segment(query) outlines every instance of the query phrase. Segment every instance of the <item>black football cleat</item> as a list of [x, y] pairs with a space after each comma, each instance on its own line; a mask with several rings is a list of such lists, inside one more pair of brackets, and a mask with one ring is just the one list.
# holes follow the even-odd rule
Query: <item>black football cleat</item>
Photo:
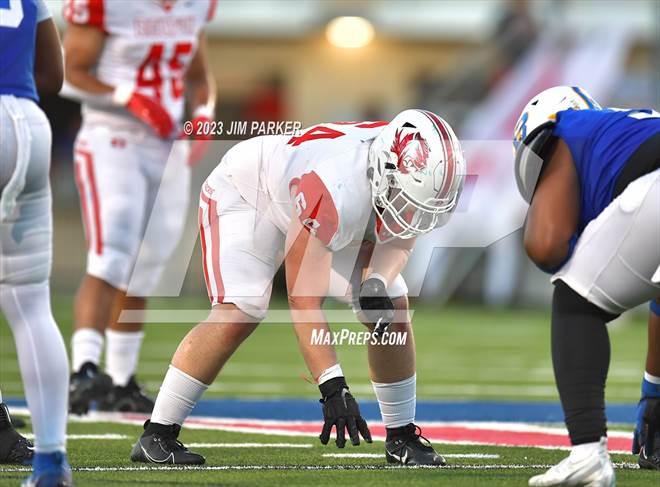
[[648, 401], [644, 414], [642, 430], [643, 441], [639, 452], [638, 465], [643, 469], [660, 470], [660, 399], [652, 399]]
[[91, 403], [95, 401], [99, 401], [105, 397], [112, 387], [112, 380], [108, 375], [100, 371], [96, 365], [88, 361], [81, 367], [79, 371], [72, 374], [70, 379], [69, 398], [69, 409], [71, 413], [79, 415], [87, 414], [90, 408]]
[[205, 463], [205, 458], [201, 455], [189, 451], [182, 443], [177, 440], [181, 427], [180, 425], [163, 425], [146, 421], [144, 425], [145, 431], [133, 447], [130, 458], [134, 462], [181, 465], [200, 465]]
[[386, 428], [387, 433], [385, 446], [386, 450], [386, 458], [388, 463], [394, 463], [407, 466], [442, 466], [446, 465], [445, 459], [436, 452], [426, 438], [421, 435], [421, 429], [412, 423], [405, 426], [397, 428]]
[[21, 435], [15, 430], [10, 416], [7, 407], [4, 403], [0, 403], [0, 464], [13, 464], [30, 465], [34, 455], [33, 447], [32, 443]]
[[129, 412], [140, 413], [151, 413], [154, 406], [154, 401], [144, 394], [137, 383], [133, 375], [126, 386], [113, 386], [105, 397], [99, 401], [98, 408], [101, 411]]

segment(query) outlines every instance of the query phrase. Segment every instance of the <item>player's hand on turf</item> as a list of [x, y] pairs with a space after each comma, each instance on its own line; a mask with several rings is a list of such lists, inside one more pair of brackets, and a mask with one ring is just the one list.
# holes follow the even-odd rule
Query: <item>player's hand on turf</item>
[[345, 430], [347, 428], [352, 445], [360, 445], [360, 434], [367, 443], [372, 443], [372, 438], [367, 423], [361, 415], [358, 404], [350, 393], [344, 377], [337, 377], [318, 385], [322, 395], [321, 403], [323, 408], [324, 424], [319, 438], [322, 444], [327, 445], [334, 425], [336, 430], [336, 438], [335, 442], [338, 448], [344, 448], [346, 443]]
[[118, 87], [113, 94], [113, 99], [116, 104], [124, 107], [137, 118], [154, 130], [160, 137], [165, 138], [169, 137], [172, 133], [174, 126], [173, 122], [169, 114], [159, 102], [127, 87]]
[[359, 297], [359, 303], [360, 309], [367, 323], [374, 325], [374, 332], [379, 337], [391, 323], [394, 317], [394, 306], [392, 301], [388, 295], [386, 287], [384, 282], [377, 278], [368, 278], [361, 286]]

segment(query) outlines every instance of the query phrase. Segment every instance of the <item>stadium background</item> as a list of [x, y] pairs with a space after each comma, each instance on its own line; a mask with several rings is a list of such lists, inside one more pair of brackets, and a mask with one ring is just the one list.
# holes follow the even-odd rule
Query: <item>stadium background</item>
[[[547, 87], [564, 82], [585, 86], [603, 106], [660, 107], [660, 2], [653, 0], [444, 1], [220, 0], [215, 20], [208, 26], [209, 62], [218, 86], [217, 120], [298, 120], [305, 126], [321, 121], [387, 119], [406, 107], [424, 107], [445, 117], [463, 140], [476, 147], [467, 169], [472, 178], [469, 206], [475, 209], [477, 225], [456, 226], [425, 239], [424, 248], [436, 248], [429, 268], [428, 260], [416, 263], [409, 279], [424, 284], [413, 304], [418, 353], [419, 400], [454, 401], [469, 400], [532, 401], [558, 411], [549, 350], [549, 304], [551, 289], [547, 276], [531, 266], [521, 251], [519, 227], [524, 217], [524, 205], [500, 186], [512, 184], [512, 162], [509, 139], [515, 119], [527, 98]], [[68, 342], [71, 331], [73, 294], [84, 271], [84, 240], [72, 168], [72, 144], [80, 121], [77, 105], [56, 97], [42, 100], [54, 130], [52, 179], [54, 199], [55, 231], [52, 289], [55, 314]], [[262, 326], [238, 352], [206, 395], [211, 398], [317, 398], [317, 388], [300, 377], [306, 372], [289, 325]], [[611, 324], [613, 355], [607, 394], [610, 401], [624, 406], [614, 420], [630, 424], [632, 407], [638, 398], [646, 336], [646, 310], [637, 309]], [[175, 347], [192, 323], [149, 323], [138, 375], [154, 395]], [[150, 306], [155, 310], [207, 310], [208, 305], [201, 275], [199, 249], [195, 246], [180, 297], [155, 298]], [[376, 416], [362, 347], [341, 346], [340, 357], [353, 391]], [[0, 317], [0, 386], [5, 397], [23, 397], [11, 332]], [[369, 34], [368, 27], [331, 38], [328, 24], [339, 16], [358, 16], [368, 21], [374, 37], [362, 47], [347, 50], [335, 44]], [[195, 169], [189, 229], [195, 233], [196, 190], [222, 154], [213, 153]], [[279, 277], [272, 307], [287, 308]], [[62, 30], [61, 2], [47, 0]], [[481, 246], [484, 234], [498, 235], [494, 245]], [[486, 409], [470, 406], [476, 419], [495, 403], [487, 403]], [[484, 146], [507, 146], [490, 155]], [[483, 225], [493, 219], [495, 232]]]

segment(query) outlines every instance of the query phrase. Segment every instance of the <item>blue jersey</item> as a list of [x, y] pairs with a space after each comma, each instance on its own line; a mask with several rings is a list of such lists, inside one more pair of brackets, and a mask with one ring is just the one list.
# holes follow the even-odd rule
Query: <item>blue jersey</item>
[[614, 198], [614, 190], [617, 178], [628, 160], [641, 144], [655, 134], [660, 132], [660, 114], [651, 110], [587, 109], [589, 110], [568, 110], [559, 112], [553, 134], [562, 139], [569, 147], [579, 178], [581, 194], [578, 236], [582, 233], [587, 224], [598, 216]]
[[0, 95], [6, 94], [38, 100], [34, 77], [34, 66], [36, 31], [37, 23], [51, 16], [42, 0], [0, 0]]

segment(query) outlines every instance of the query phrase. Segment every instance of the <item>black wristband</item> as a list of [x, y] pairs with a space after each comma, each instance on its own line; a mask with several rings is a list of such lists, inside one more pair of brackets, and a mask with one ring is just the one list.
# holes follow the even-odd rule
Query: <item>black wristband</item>
[[323, 398], [326, 399], [331, 397], [344, 389], [349, 389], [344, 376], [333, 378], [319, 385], [319, 389]]

